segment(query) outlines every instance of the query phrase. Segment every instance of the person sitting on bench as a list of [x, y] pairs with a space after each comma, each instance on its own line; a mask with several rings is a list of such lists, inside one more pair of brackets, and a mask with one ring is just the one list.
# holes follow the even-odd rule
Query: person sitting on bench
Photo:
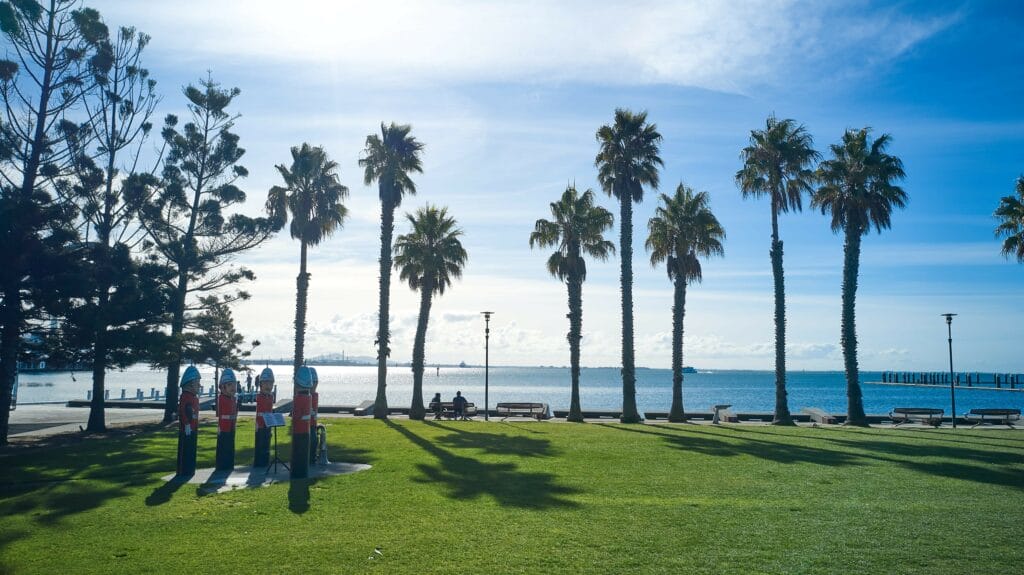
[[467, 402], [466, 398], [461, 395], [461, 391], [457, 391], [456, 396], [452, 399], [453, 406], [454, 418], [457, 419], [465, 420], [465, 409]]
[[441, 395], [438, 391], [433, 398], [430, 403], [434, 414], [434, 419], [437, 420], [441, 419], [442, 411], [442, 402]]

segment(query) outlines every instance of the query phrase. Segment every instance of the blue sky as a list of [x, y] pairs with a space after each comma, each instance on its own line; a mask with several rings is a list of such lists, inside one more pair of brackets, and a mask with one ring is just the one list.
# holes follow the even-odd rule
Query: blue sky
[[[418, 195], [406, 198], [401, 214], [429, 202], [448, 206], [463, 228], [470, 257], [464, 279], [435, 303], [428, 342], [428, 362], [483, 362], [481, 309], [492, 309], [492, 361], [501, 364], [567, 364], [565, 289], [543, 268], [547, 253], [529, 250], [527, 234], [569, 182], [596, 189], [594, 132], [620, 107], [647, 111], [664, 136], [662, 190], [669, 193], [680, 180], [711, 193], [712, 207], [727, 230], [726, 258], [706, 262], [703, 283], [690, 288], [686, 320], [686, 362], [699, 367], [769, 369], [773, 366], [772, 283], [768, 256], [769, 212], [766, 200], [742, 200], [733, 180], [748, 135], [771, 113], [804, 122], [823, 152], [848, 128], [867, 126], [894, 136], [890, 151], [905, 161], [909, 207], [893, 215], [893, 229], [865, 238], [857, 306], [862, 368], [941, 370], [947, 365], [943, 312], [959, 312], [953, 328], [958, 369], [1024, 371], [1024, 266], [1001, 258], [991, 213], [1024, 168], [1023, 8], [1014, 2], [712, 2], [478, 2], [451, 0], [432, 2], [151, 2], [93, 1], [110, 25], [130, 24], [154, 36], [145, 58], [164, 98], [158, 113], [182, 113], [181, 87], [211, 71], [217, 82], [243, 90], [235, 106], [248, 176], [246, 212], [257, 213], [291, 147], [304, 141], [323, 146], [340, 164], [352, 217], [344, 229], [313, 252], [308, 354], [373, 355], [379, 223], [377, 189], [364, 186], [357, 162], [366, 136], [385, 122], [409, 123], [426, 148]], [[806, 211], [782, 217], [787, 287], [789, 369], [842, 369], [838, 344], [842, 243], [819, 212]], [[237, 327], [248, 337], [261, 339], [266, 355], [290, 355], [298, 245], [284, 234], [240, 260], [257, 273], [252, 299], [236, 308]], [[670, 361], [671, 287], [663, 270], [649, 267], [642, 243], [659, 194], [650, 190], [634, 214], [638, 364], [666, 368]], [[618, 260], [591, 263], [584, 291], [584, 366], [616, 366], [619, 359]], [[408, 360], [419, 299], [396, 279], [393, 288], [394, 359]], [[599, 201], [617, 214], [615, 203], [602, 193]]]

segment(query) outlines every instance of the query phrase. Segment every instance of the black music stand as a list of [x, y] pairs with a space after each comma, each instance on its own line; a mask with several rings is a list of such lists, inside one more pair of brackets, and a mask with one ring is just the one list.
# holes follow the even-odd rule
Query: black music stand
[[267, 475], [273, 467], [275, 476], [277, 472], [277, 465], [280, 464], [286, 469], [290, 471], [289, 467], [284, 461], [279, 458], [278, 451], [277, 428], [285, 425], [284, 413], [262, 413], [261, 415], [266, 426], [273, 429], [274, 443], [274, 457], [268, 465], [266, 469]]

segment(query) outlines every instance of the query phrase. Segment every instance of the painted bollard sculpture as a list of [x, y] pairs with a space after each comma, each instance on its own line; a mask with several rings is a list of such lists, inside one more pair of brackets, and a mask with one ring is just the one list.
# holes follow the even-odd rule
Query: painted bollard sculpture
[[235, 434], [238, 406], [236, 398], [237, 380], [233, 370], [226, 368], [221, 375], [220, 388], [220, 393], [217, 400], [218, 428], [215, 469], [219, 471], [230, 471], [234, 468]]
[[183, 477], [189, 477], [195, 474], [196, 466], [199, 410], [199, 395], [201, 375], [195, 366], [188, 366], [182, 376], [180, 384], [181, 394], [178, 407], [179, 428], [177, 462], [177, 475]]
[[313, 384], [313, 376], [308, 366], [301, 366], [294, 377], [295, 389], [292, 410], [292, 445], [290, 477], [296, 479], [308, 477], [310, 458], [310, 426], [312, 407], [312, 398], [310, 394]]
[[269, 465], [270, 457], [271, 429], [267, 427], [262, 414], [273, 412], [273, 397], [272, 392], [275, 380], [273, 372], [268, 366], [260, 374], [257, 379], [257, 385], [259, 389], [256, 399], [256, 415], [255, 448], [253, 467], [265, 467]]
[[318, 440], [318, 436], [317, 432], [318, 424], [318, 405], [319, 395], [317, 390], [318, 386], [318, 375], [315, 368], [311, 367], [309, 369], [312, 377], [311, 400], [310, 435], [310, 464], [317, 464]]

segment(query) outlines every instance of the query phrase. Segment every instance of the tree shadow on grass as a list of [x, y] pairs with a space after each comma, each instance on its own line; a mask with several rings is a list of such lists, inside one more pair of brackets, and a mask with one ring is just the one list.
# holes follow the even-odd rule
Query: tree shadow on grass
[[[1024, 461], [1024, 457], [1015, 453], [1002, 453], [989, 450], [866, 439], [855, 440], [796, 434], [785, 434], [762, 428], [730, 426], [712, 431], [690, 427], [683, 429], [657, 425], [645, 426], [679, 432], [675, 433], [607, 424], [598, 424], [611, 429], [659, 436], [678, 449], [718, 456], [748, 455], [783, 463], [804, 462], [825, 465], [864, 465], [871, 461], [894, 464], [909, 471], [962, 480], [1024, 489], [1018, 468]], [[821, 447], [798, 445], [783, 442], [797, 440], [820, 443]], [[772, 436], [780, 439], [753, 439], [755, 435]], [[688, 435], [713, 436], [695, 438]], [[842, 450], [831, 448], [839, 445]]]
[[498, 421], [501, 425], [513, 428], [517, 430], [534, 434], [543, 434], [544, 432], [533, 428], [537, 422], [518, 422]]
[[176, 492], [189, 482], [190, 477], [185, 477], [177, 476], [159, 486], [146, 498], [145, 503], [148, 506], [158, 506], [167, 503]]
[[[951, 430], [942, 430], [906, 427], [896, 428], [850, 428], [839, 426], [820, 428], [830, 433], [855, 435], [864, 437], [870, 434], [894, 438], [903, 437], [914, 440], [925, 439], [934, 442], [962, 444], [974, 447], [983, 446], [992, 447], [1000, 449], [1024, 450], [1024, 446], [1012, 443], [1015, 439], [991, 436], [993, 435], [956, 434]], [[1003, 441], [1012, 442], [1008, 443], [1002, 443]]]
[[14, 568], [5, 562], [9, 556], [5, 549], [12, 543], [29, 535], [28, 532], [6, 528], [0, 531], [0, 575], [11, 574], [15, 573]]
[[[642, 429], [627, 428], [642, 433], [649, 433], [661, 436], [675, 447], [685, 451], [694, 451], [711, 455], [722, 456], [746, 455], [785, 464], [806, 463], [829, 466], [861, 465], [855, 455], [833, 450], [821, 449], [777, 441], [730, 436], [723, 433], [703, 430], [696, 426], [681, 427], [655, 424], [646, 426], [664, 431], [650, 431]], [[621, 426], [601, 424], [614, 429], [628, 429]]]
[[428, 426], [453, 433], [438, 438], [437, 442], [453, 449], [480, 449], [489, 454], [504, 455], [514, 455], [528, 457], [545, 457], [553, 454], [550, 440], [517, 435], [498, 434], [475, 431], [470, 431], [461, 426], [431, 422], [423, 422]]
[[[508, 462], [492, 463], [458, 455], [427, 440], [406, 427], [387, 420], [386, 425], [437, 459], [438, 465], [420, 464], [416, 466], [424, 476], [414, 480], [423, 483], [440, 483], [446, 487], [448, 497], [455, 500], [473, 499], [486, 495], [492, 497], [502, 506], [534, 510], [541, 510], [558, 507], [574, 508], [580, 505], [567, 497], [579, 492], [577, 489], [556, 484], [556, 475], [549, 473], [520, 471], [515, 463]], [[480, 447], [469, 443], [466, 447]], [[493, 435], [473, 433], [472, 435]]]
[[[51, 439], [34, 447], [26, 447], [4, 453], [0, 458], [0, 516], [15, 514], [30, 514], [38, 522], [51, 525], [68, 516], [103, 506], [110, 500], [136, 494], [138, 486], [157, 484], [143, 502], [148, 506], [156, 506], [168, 502], [182, 486], [182, 482], [165, 482], [158, 478], [174, 470], [177, 447], [177, 434], [173, 426], [147, 425], [133, 428], [113, 430], [105, 435], [88, 437], [77, 435]], [[216, 434], [205, 425], [200, 437], [198, 467], [213, 467]], [[236, 459], [251, 460], [253, 449], [249, 447], [236, 451]]]
[[974, 449], [955, 446], [900, 442], [887, 439], [847, 439], [830, 437], [821, 439], [829, 443], [851, 449], [858, 449], [891, 456], [895, 459], [920, 458], [942, 458], [1007, 466], [1024, 464], [1024, 453], [1018, 452], [997, 451], [988, 449]]
[[[889, 430], [895, 437], [895, 433], [923, 436], [930, 440], [937, 441], [968, 444], [969, 445], [983, 445], [1005, 449], [1024, 450], [1024, 445], [1019, 444], [1020, 439], [999, 435], [1003, 433], [1010, 434], [1021, 432], [1017, 430], [996, 430], [980, 428], [976, 430], [966, 429], [964, 433], [947, 429], [902, 428]], [[996, 431], [996, 433], [979, 434], [975, 432]]]
[[1019, 469], [1024, 463], [1024, 454], [986, 449], [974, 449], [943, 445], [918, 444], [887, 440], [857, 440], [834, 438], [824, 438], [827, 442], [849, 449], [855, 449], [871, 452], [862, 457], [896, 464], [909, 470], [950, 478], [1024, 489], [1024, 480]]
[[288, 499], [290, 511], [300, 515], [306, 513], [310, 507], [310, 485], [316, 481], [315, 479], [292, 479], [289, 483]]
[[63, 445], [52, 442], [36, 450], [27, 450], [5, 456], [1, 464], [7, 467], [4, 478], [10, 481], [0, 483], [0, 516], [12, 514], [31, 514], [36, 521], [49, 525], [57, 524], [64, 517], [100, 507], [109, 500], [130, 495], [136, 485], [148, 483], [154, 474], [167, 471], [168, 466], [173, 467], [173, 458], [168, 459], [163, 452], [175, 453], [169, 432], [148, 429], [149, 433], [117, 434], [81, 441], [76, 438], [64, 438], [68, 442]]

